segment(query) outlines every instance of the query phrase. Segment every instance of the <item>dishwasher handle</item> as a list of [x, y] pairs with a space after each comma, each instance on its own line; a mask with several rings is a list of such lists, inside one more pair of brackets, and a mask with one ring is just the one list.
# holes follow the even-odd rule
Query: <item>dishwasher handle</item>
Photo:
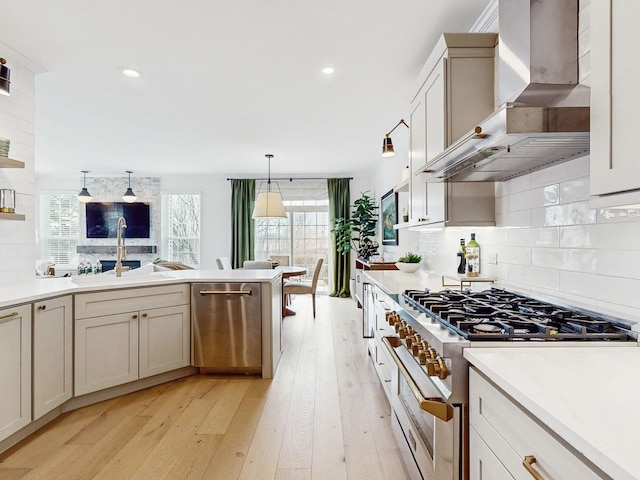
[[199, 290], [200, 295], [226, 295], [230, 294], [235, 295], [247, 295], [251, 296], [253, 294], [251, 290]]

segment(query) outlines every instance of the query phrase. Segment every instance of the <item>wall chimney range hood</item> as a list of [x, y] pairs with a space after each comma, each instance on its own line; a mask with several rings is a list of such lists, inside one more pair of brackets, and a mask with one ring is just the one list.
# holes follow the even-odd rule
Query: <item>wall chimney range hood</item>
[[423, 180], [429, 182], [450, 181], [504, 181], [543, 168], [589, 154], [590, 127], [589, 88], [578, 84], [578, 0], [499, 0], [498, 80], [496, 104], [501, 106], [473, 130], [451, 145], [443, 152], [426, 163], [423, 168]]

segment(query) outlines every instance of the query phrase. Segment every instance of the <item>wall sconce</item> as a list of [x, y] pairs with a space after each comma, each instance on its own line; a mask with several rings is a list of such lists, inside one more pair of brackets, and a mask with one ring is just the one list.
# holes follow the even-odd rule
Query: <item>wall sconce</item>
[[84, 177], [83, 180], [83, 187], [77, 196], [78, 200], [83, 203], [87, 203], [91, 201], [92, 197], [88, 191], [86, 187], [86, 174], [90, 172], [88, 171], [80, 171], [82, 172]]
[[267, 187], [267, 192], [262, 192], [258, 194], [252, 216], [253, 219], [260, 218], [286, 218], [286, 213], [280, 192], [271, 192], [270, 163], [273, 156], [272, 154], [266, 154], [265, 157], [267, 158], [269, 163]]
[[389, 157], [395, 155], [392, 139], [390, 137], [391, 133], [399, 126], [402, 124], [409, 128], [409, 127], [402, 118], [392, 130], [385, 134], [385, 138], [383, 139], [382, 156], [385, 157]]
[[5, 66], [6, 62], [5, 58], [0, 58], [0, 95], [10, 96], [10, 69]]
[[122, 197], [124, 201], [128, 203], [132, 203], [136, 201], [137, 197], [131, 188], [131, 175], [132, 171], [126, 171], [126, 173], [128, 173], [129, 178], [128, 183], [128, 187], [125, 193]]

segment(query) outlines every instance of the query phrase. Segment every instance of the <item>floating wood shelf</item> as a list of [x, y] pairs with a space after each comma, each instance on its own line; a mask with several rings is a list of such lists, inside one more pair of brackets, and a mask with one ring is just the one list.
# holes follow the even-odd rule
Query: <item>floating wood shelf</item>
[[8, 213], [4, 213], [0, 212], [0, 219], [5, 220], [9, 220], [24, 221], [25, 219], [25, 215], [23, 214]]
[[4, 157], [0, 156], [0, 168], [23, 168], [25, 167], [25, 163], [21, 161], [10, 159], [12, 158]]

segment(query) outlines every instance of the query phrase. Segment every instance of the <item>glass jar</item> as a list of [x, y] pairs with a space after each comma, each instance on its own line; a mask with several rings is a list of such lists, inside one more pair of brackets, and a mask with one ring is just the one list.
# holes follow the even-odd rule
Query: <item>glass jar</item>
[[0, 189], [0, 212], [5, 213], [15, 213], [15, 190], [9, 189]]

